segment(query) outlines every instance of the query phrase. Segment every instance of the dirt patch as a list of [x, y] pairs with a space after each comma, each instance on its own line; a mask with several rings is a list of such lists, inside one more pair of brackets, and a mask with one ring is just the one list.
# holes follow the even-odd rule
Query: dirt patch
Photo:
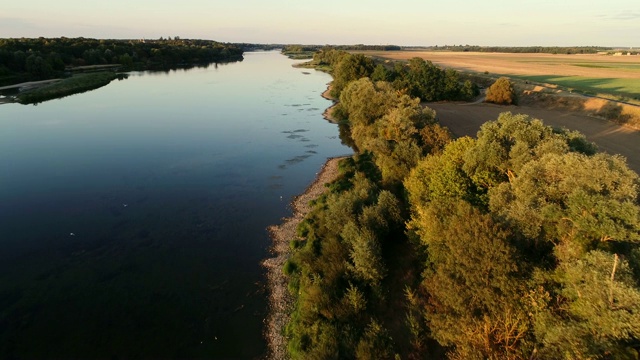
[[591, 97], [565, 92], [550, 93], [543, 90], [525, 90], [519, 96], [519, 104], [527, 106], [549, 109], [561, 110], [574, 112], [589, 116], [599, 117], [636, 130], [640, 130], [640, 106], [630, 104], [622, 102], [595, 97]]
[[499, 114], [507, 111], [529, 115], [535, 118], [543, 120], [545, 124], [555, 127], [562, 127], [572, 130], [577, 130], [584, 134], [588, 140], [594, 142], [601, 150], [611, 154], [620, 154], [626, 157], [629, 167], [640, 174], [640, 131], [619, 125], [606, 120], [563, 109], [549, 109], [527, 106], [502, 106], [490, 104], [430, 103], [426, 105], [436, 110], [438, 118], [441, 124], [449, 128], [456, 137], [465, 136], [471, 136], [475, 137], [481, 125], [488, 121], [497, 119]]

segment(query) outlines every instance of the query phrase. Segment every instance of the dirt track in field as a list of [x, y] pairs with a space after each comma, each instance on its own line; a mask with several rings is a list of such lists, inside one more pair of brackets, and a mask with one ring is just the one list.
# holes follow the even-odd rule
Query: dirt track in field
[[515, 113], [523, 113], [542, 120], [547, 125], [579, 131], [585, 135], [589, 141], [596, 143], [600, 150], [612, 154], [620, 154], [626, 157], [629, 167], [640, 174], [640, 131], [634, 130], [620, 126], [608, 121], [575, 113], [570, 111], [554, 110], [521, 106], [501, 106], [489, 104], [430, 103], [426, 105], [436, 110], [439, 121], [444, 126], [448, 127], [456, 137], [468, 135], [474, 137], [482, 124], [487, 121], [497, 119], [500, 113], [508, 111]]

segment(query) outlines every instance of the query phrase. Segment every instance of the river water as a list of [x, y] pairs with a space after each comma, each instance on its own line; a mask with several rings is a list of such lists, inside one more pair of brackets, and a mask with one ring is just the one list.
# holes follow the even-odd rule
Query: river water
[[129, 78], [90, 92], [31, 106], [0, 104], [0, 357], [113, 358], [199, 357], [220, 358], [259, 358], [267, 351], [262, 331], [267, 309], [265, 281], [259, 262], [268, 255], [270, 241], [265, 227], [290, 214], [289, 200], [310, 184], [326, 158], [352, 152], [339, 139], [337, 126], [324, 121], [321, 114], [331, 103], [320, 97], [331, 77], [321, 72], [292, 68], [293, 61], [275, 52], [246, 53], [243, 62], [185, 70], [131, 73]]

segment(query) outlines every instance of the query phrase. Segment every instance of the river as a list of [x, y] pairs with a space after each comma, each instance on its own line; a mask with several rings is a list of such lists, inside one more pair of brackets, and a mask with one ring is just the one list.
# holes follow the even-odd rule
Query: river
[[324, 120], [321, 113], [331, 102], [320, 97], [331, 77], [325, 73], [291, 67], [295, 62], [275, 52], [246, 52], [244, 62], [165, 72], [134, 72], [126, 79], [89, 92], [31, 106], [0, 104], [0, 358], [23, 357], [90, 358], [168, 358], [258, 358], [265, 355], [266, 345], [262, 332], [267, 310], [267, 296], [261, 260], [267, 256], [270, 243], [266, 227], [291, 214], [287, 203], [304, 190], [328, 157], [352, 153], [339, 139], [337, 126]]

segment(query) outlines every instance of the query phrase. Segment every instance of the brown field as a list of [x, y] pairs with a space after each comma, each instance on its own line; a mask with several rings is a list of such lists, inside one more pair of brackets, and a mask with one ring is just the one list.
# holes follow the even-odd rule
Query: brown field
[[596, 143], [600, 150], [612, 154], [620, 154], [626, 157], [629, 167], [640, 174], [640, 131], [621, 126], [605, 120], [566, 110], [545, 109], [536, 107], [518, 106], [501, 106], [483, 103], [471, 104], [449, 103], [430, 103], [426, 105], [436, 110], [440, 124], [448, 127], [456, 137], [468, 135], [474, 137], [482, 124], [487, 121], [497, 119], [501, 112], [509, 111], [513, 113], [523, 113], [542, 120], [545, 124], [555, 127], [562, 127], [572, 130], [577, 130], [584, 134], [588, 140]]
[[532, 54], [498, 53], [466, 52], [434, 51], [370, 51], [362, 53], [373, 56], [393, 60], [407, 60], [414, 57], [419, 57], [444, 67], [463, 71], [482, 72], [486, 71], [493, 74], [516, 75], [540, 75], [577, 76], [595, 78], [607, 78], [640, 79], [640, 68], [635, 67], [640, 64], [640, 56], [577, 55], [545, 54], [540, 53]]

